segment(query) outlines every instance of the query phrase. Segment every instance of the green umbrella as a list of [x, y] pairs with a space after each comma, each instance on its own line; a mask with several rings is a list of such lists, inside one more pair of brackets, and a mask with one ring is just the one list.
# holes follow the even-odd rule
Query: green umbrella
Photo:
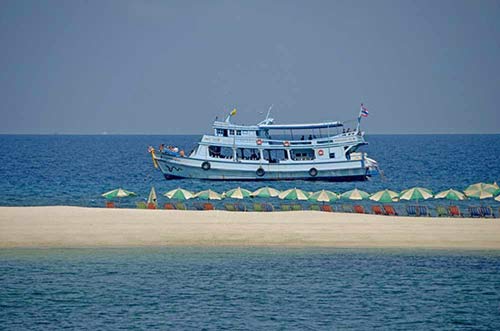
[[433, 197], [436, 199], [445, 199], [458, 201], [459, 200], [463, 200], [466, 198], [464, 194], [461, 192], [453, 189], [449, 189], [438, 193]]
[[323, 190], [315, 192], [313, 194], [309, 196], [309, 200], [315, 201], [318, 202], [329, 202], [338, 200], [339, 198], [337, 194], [331, 191]]
[[415, 188], [408, 189], [401, 192], [400, 197], [399, 195], [400, 200], [425, 200], [433, 197], [433, 196], [432, 192], [428, 189], [419, 187], [415, 187]]
[[245, 198], [250, 197], [250, 196], [252, 192], [248, 190], [244, 189], [240, 188], [242, 187], [237, 187], [237, 188], [230, 190], [224, 193], [224, 196], [230, 198], [237, 199], [241, 199]]
[[149, 206], [149, 204], [154, 204], [157, 208], [157, 197], [156, 192], [154, 188], [155, 187], [152, 187], [148, 197], [148, 198], [147, 202]]
[[500, 192], [499, 188], [498, 190], [498, 185], [493, 184], [481, 183], [477, 183], [472, 185], [468, 186], [464, 192], [468, 197], [479, 199], [492, 198], [495, 194]]
[[370, 196], [370, 200], [384, 203], [397, 202], [399, 197], [399, 193], [386, 189], [375, 193]]
[[500, 202], [500, 195], [496, 196], [498, 197], [495, 197], [494, 201], [495, 200]]
[[308, 193], [296, 188], [292, 188], [294, 189], [289, 189], [280, 193], [278, 196], [280, 199], [293, 200], [308, 200], [309, 195]]
[[119, 188], [102, 194], [102, 196], [108, 199], [119, 198], [132, 196], [136, 196], [136, 193], [122, 189], [123, 188]]
[[277, 197], [280, 193], [281, 192], [273, 188], [265, 186], [267, 187], [264, 187], [260, 188], [253, 192], [251, 194], [252, 197], [260, 197], [262, 198]]
[[207, 190], [201, 191], [195, 194], [196, 199], [197, 198], [211, 200], [220, 200], [223, 198], [222, 195], [216, 192], [209, 189], [210, 190]]
[[343, 199], [357, 200], [361, 200], [369, 198], [369, 194], [366, 192], [355, 188], [355, 189], [345, 192], [339, 196]]
[[163, 195], [170, 199], [181, 200], [186, 200], [190, 199], [194, 197], [194, 194], [191, 192], [181, 188], [177, 188], [166, 193]]

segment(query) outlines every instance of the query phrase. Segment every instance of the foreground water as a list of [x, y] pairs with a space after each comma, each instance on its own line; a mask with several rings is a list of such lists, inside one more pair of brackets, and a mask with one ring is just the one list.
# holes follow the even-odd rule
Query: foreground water
[[[179, 186], [195, 191], [210, 188], [221, 192], [240, 185], [249, 189], [255, 189], [263, 184], [255, 182], [212, 182], [193, 180], [165, 180], [159, 171], [154, 169], [147, 148], [148, 144], [157, 146], [161, 143], [176, 145], [188, 151], [200, 140], [200, 136], [58, 136], [0, 135], [0, 205], [59, 205], [104, 206], [104, 201], [100, 194], [120, 186], [140, 194], [136, 199], [122, 199], [122, 206], [133, 206], [138, 200], [146, 198], [152, 185], [160, 194]], [[378, 178], [368, 182], [340, 183], [293, 181], [269, 182], [265, 184], [281, 189], [296, 187], [309, 191], [325, 189], [341, 192], [357, 187], [372, 193], [386, 187], [397, 191], [414, 186], [428, 187], [435, 192], [449, 188], [464, 189], [467, 185], [477, 182], [491, 182], [500, 180], [500, 135], [380, 135], [367, 137], [369, 144], [363, 150], [378, 161], [386, 175], [386, 181]], [[160, 197], [160, 202], [165, 202], [166, 198]], [[496, 204], [493, 200], [486, 203]]]
[[500, 252], [466, 252], [333, 249], [254, 249], [161, 248], [125, 249], [94, 249], [0, 250], [0, 324], [5, 330], [24, 329], [136, 329], [140, 330], [159, 329], [245, 329], [250, 330], [283, 329], [313, 330], [350, 329], [405, 329], [422, 330], [453, 329], [500, 330]]

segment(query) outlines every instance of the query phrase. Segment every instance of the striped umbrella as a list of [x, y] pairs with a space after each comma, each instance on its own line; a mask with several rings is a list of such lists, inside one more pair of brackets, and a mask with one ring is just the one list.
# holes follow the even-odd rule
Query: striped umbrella
[[201, 191], [195, 194], [196, 199], [197, 198], [211, 200], [220, 200], [223, 198], [222, 195], [216, 192], [209, 189], [210, 190], [207, 190]]
[[252, 192], [248, 190], [244, 189], [240, 188], [242, 187], [237, 187], [237, 188], [230, 190], [224, 193], [224, 196], [230, 198], [237, 199], [241, 199], [245, 198], [250, 197], [250, 196]]
[[366, 192], [355, 188], [355, 189], [342, 193], [340, 197], [343, 199], [356, 200], [361, 200], [369, 198], [369, 194]]
[[181, 200], [186, 200], [190, 199], [194, 197], [194, 194], [191, 192], [187, 190], [181, 188], [177, 188], [177, 189], [172, 190], [164, 194], [164, 196], [170, 199]]
[[495, 200], [500, 202], [500, 195], [496, 196], [498, 197], [495, 197], [494, 201]]
[[401, 192], [400, 197], [399, 195], [400, 200], [425, 200], [433, 197], [433, 196], [432, 192], [428, 189], [419, 187], [415, 187], [415, 188], [408, 189]]
[[449, 189], [438, 193], [433, 197], [436, 199], [445, 199], [458, 201], [459, 200], [463, 200], [466, 198], [464, 194], [461, 192], [453, 189]]
[[308, 193], [296, 188], [292, 188], [294, 189], [289, 189], [280, 193], [278, 196], [280, 199], [295, 200], [308, 200], [309, 195], [308, 194]]
[[314, 192], [313, 194], [309, 196], [309, 200], [319, 202], [328, 202], [335, 201], [339, 199], [338, 195], [334, 192], [325, 190], [321, 190], [321, 191]]
[[264, 187], [260, 188], [253, 192], [251, 194], [252, 197], [260, 197], [262, 198], [277, 197], [280, 193], [281, 192], [273, 188], [265, 186], [267, 187]]
[[102, 196], [108, 199], [119, 198], [132, 196], [136, 196], [136, 193], [122, 189], [123, 188], [119, 188], [102, 194]]
[[396, 192], [386, 189], [375, 193], [371, 195], [369, 199], [373, 201], [381, 202], [385, 203], [396, 202], [399, 200], [399, 194]]
[[469, 186], [464, 191], [464, 192], [467, 196], [472, 198], [481, 199], [492, 198], [495, 194], [500, 192], [498, 185], [485, 183], [477, 183]]

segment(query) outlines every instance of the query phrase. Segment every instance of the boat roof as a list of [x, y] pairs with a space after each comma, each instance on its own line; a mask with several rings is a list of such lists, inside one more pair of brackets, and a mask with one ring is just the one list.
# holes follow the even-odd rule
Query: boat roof
[[259, 125], [257, 126], [261, 129], [270, 129], [268, 130], [275, 129], [282, 129], [284, 130], [289, 129], [293, 130], [294, 129], [313, 129], [330, 128], [343, 126], [342, 122], [335, 121], [335, 122], [312, 123], [296, 124], [265, 124]]
[[331, 128], [343, 126], [343, 123], [338, 121], [332, 122], [313, 123], [293, 124], [280, 124], [264, 123], [260, 123], [257, 125], [253, 125], [249, 126], [245, 125], [239, 125], [228, 122], [215, 121], [213, 125], [214, 128], [229, 128], [233, 129], [254, 130], [289, 130], [312, 129]]

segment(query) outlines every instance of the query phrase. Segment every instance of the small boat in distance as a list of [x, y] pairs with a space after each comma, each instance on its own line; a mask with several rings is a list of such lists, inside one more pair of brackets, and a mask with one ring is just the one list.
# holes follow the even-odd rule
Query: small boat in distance
[[342, 181], [364, 180], [380, 172], [376, 161], [367, 157], [366, 153], [356, 151], [359, 147], [367, 144], [364, 138], [364, 133], [360, 129], [361, 118], [369, 114], [362, 104], [355, 129], [345, 128], [344, 123], [339, 121], [303, 124], [274, 124], [274, 119], [269, 117], [271, 108], [269, 110], [265, 119], [258, 124], [249, 126], [234, 124], [230, 120], [237, 113], [235, 108], [224, 121], [215, 120], [213, 124], [213, 134], [204, 135], [195, 148], [187, 155], [176, 147], [161, 145], [157, 151], [151, 147], [149, 148], [155, 167], [161, 170], [166, 179], [187, 178], [210, 180], [319, 180]]

